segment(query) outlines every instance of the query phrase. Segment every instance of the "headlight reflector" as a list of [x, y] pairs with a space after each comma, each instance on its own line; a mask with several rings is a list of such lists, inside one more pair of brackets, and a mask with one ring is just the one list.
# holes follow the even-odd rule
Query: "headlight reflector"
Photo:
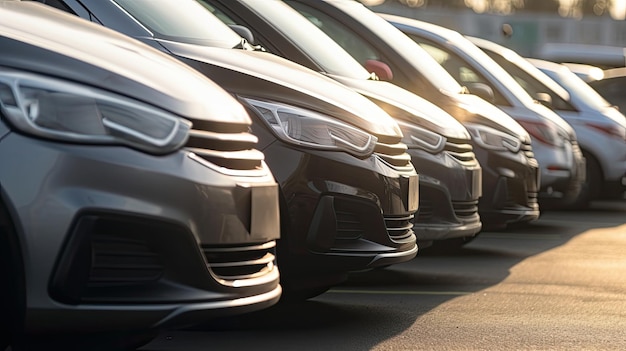
[[373, 153], [377, 141], [376, 137], [362, 130], [316, 112], [298, 107], [276, 102], [263, 101], [249, 98], [241, 98], [256, 111], [281, 140], [283, 140], [292, 144], [318, 149], [344, 151], [359, 157], [367, 157]]
[[439, 153], [445, 148], [446, 142], [446, 138], [438, 133], [401, 121], [397, 120], [404, 137], [403, 136], [402, 142], [406, 144], [408, 148], [415, 148], [422, 149], [430, 153], [435, 154]]
[[137, 101], [91, 87], [36, 75], [11, 71], [0, 71], [0, 106], [2, 112], [14, 127], [27, 134], [62, 141], [97, 144], [120, 144], [136, 148], [150, 153], [163, 154], [176, 150], [185, 144], [192, 123], [167, 112]]
[[486, 149], [497, 150], [503, 151], [507, 150], [513, 153], [517, 153], [521, 147], [521, 141], [517, 138], [511, 135], [499, 131], [493, 128], [482, 125], [467, 123], [465, 126], [474, 140], [482, 147]]

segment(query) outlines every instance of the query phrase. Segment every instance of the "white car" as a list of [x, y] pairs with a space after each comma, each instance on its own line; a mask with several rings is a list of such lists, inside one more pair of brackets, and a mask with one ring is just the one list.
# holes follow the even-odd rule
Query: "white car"
[[[560, 64], [548, 61], [533, 59], [527, 59], [533, 66], [529, 68], [529, 79], [533, 68], [537, 67], [544, 76], [534, 73], [532, 77], [538, 85], [545, 85], [545, 91], [551, 95], [553, 105], [557, 113], [569, 122], [576, 131], [581, 148], [587, 160], [587, 183], [589, 187], [588, 198], [622, 196], [626, 190], [626, 117], [615, 108], [592, 88], [566, 67]], [[569, 98], [565, 103], [554, 101], [562, 98], [557, 89], [552, 89], [547, 79], [551, 79], [567, 91]]]
[[434, 24], [398, 16], [379, 14], [427, 50], [458, 82], [468, 88], [469, 92], [482, 97], [495, 105], [512, 117], [528, 131], [532, 139], [532, 147], [540, 168], [540, 186], [539, 200], [541, 205], [558, 206], [567, 206], [576, 201], [582, 190], [585, 178], [585, 161], [578, 145], [574, 129], [553, 111], [539, 103], [524, 90], [508, 73], [468, 39], [457, 32]]

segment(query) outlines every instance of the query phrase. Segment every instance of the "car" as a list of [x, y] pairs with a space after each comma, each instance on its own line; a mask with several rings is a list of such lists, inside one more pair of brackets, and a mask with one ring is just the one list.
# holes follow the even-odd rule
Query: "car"
[[147, 342], [159, 329], [182, 327], [216, 317], [257, 311], [277, 303], [282, 293], [275, 244], [280, 234], [278, 186], [259, 149], [257, 138], [248, 131], [252, 121], [242, 105], [222, 88], [177, 60], [121, 34], [35, 2], [0, 1], [0, 171], [0, 348], [85, 349], [119, 349]]
[[259, 45], [268, 51], [320, 72], [359, 92], [379, 105], [399, 123], [413, 164], [419, 174], [420, 201], [418, 214], [415, 219], [413, 230], [417, 237], [420, 250], [425, 248], [434, 241], [447, 246], [468, 242], [479, 232], [482, 226], [478, 212], [478, 201], [482, 193], [481, 168], [473, 152], [469, 134], [463, 126], [446, 112], [422, 98], [390, 83], [378, 80], [329, 37], [283, 1], [234, 0], [199, 0], [220, 19], [231, 26], [243, 26], [252, 32], [253, 45]]
[[560, 63], [572, 63], [592, 65], [603, 68], [622, 67], [626, 66], [626, 51], [624, 47], [616, 46], [592, 44], [560, 43], [545, 43], [539, 48], [536, 57], [542, 59]]
[[[587, 165], [585, 190], [577, 202], [578, 207], [586, 207], [592, 199], [623, 198], [626, 190], [626, 117], [615, 108], [592, 88], [564, 65], [548, 61], [535, 59], [526, 59], [503, 50], [496, 52], [488, 52], [532, 94], [545, 93], [550, 95], [549, 105], [567, 121], [572, 125], [576, 132]], [[501, 54], [507, 55], [495, 57]]]
[[281, 237], [277, 246], [284, 300], [300, 300], [318, 295], [347, 278], [349, 272], [371, 269], [408, 261], [416, 256], [418, 248], [411, 223], [419, 205], [419, 178], [412, 164], [398, 124], [376, 104], [347, 87], [316, 72], [273, 54], [253, 49], [246, 41], [195, 0], [110, 0], [65, 0], [58, 2], [65, 10], [133, 37], [172, 55], [210, 78], [239, 99], [253, 118], [252, 131], [259, 139], [260, 148], [280, 187], [281, 215]]
[[380, 15], [424, 48], [459, 82], [469, 87], [470, 93], [474, 84], [486, 85], [490, 93], [482, 97], [493, 103], [521, 124], [531, 136], [533, 152], [540, 166], [540, 180], [539, 203], [545, 207], [566, 207], [576, 202], [583, 190], [585, 179], [585, 160], [579, 146], [575, 131], [565, 120], [550, 109], [537, 101], [538, 97], [532, 97], [501, 67], [478, 47], [484, 48], [487, 44], [485, 40], [476, 38], [473, 42], [455, 31], [436, 25], [399, 16]]
[[624, 97], [624, 93], [626, 85], [626, 68], [613, 68], [604, 70], [602, 78], [588, 83], [596, 91], [605, 99], [615, 106], [619, 108], [619, 111], [626, 112], [626, 100]]
[[602, 79], [604, 76], [604, 72], [602, 68], [592, 65], [585, 64], [567, 63], [560, 63], [565, 66], [578, 76], [582, 80], [587, 83]]
[[482, 168], [483, 182], [483, 194], [479, 201], [479, 213], [484, 230], [501, 229], [512, 223], [526, 223], [536, 220], [540, 214], [537, 199], [539, 185], [538, 164], [533, 155], [530, 137], [522, 127], [504, 112], [480, 98], [470, 94], [460, 85], [429, 55], [418, 45], [375, 13], [356, 1], [288, 0], [288, 4], [297, 10], [339, 44], [369, 71], [375, 71], [379, 77], [422, 97], [441, 108], [460, 122], [470, 132], [474, 152]]

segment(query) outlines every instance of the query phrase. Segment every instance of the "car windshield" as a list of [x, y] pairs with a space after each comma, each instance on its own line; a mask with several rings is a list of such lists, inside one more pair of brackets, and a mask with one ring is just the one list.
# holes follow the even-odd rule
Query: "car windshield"
[[565, 67], [555, 71], [543, 71], [549, 76], [562, 86], [573, 96], [575, 96], [581, 101], [590, 107], [600, 110], [602, 110], [612, 105], [607, 101], [598, 93], [575, 74]]
[[327, 73], [358, 79], [368, 79], [371, 75], [368, 71], [337, 43], [317, 27], [288, 5], [280, 1], [256, 0], [241, 0], [263, 17], [286, 36], [299, 47]]
[[240, 46], [243, 39], [216, 17], [207, 9], [195, 0], [113, 0], [116, 4], [128, 13], [151, 32], [157, 38], [193, 44], [227, 48], [232, 48]]
[[[334, 3], [338, 7], [365, 26], [378, 37], [386, 41], [387, 45], [391, 46], [395, 52], [412, 61], [419, 61], [417, 67], [420, 73], [438, 89], [450, 93], [459, 93], [463, 91], [461, 85], [423, 49], [417, 44], [377, 14], [356, 1], [343, 1]], [[334, 40], [346, 42], [344, 48], [351, 47], [349, 43], [359, 43], [364, 41], [357, 33], [347, 30], [345, 25], [335, 20], [331, 21], [320, 12], [308, 7], [304, 7], [301, 3], [290, 1], [286, 2], [300, 12], [307, 12], [307, 18], [316, 24]], [[352, 49], [346, 49], [354, 58], [359, 56], [358, 50], [364, 51], [368, 48], [352, 46]]]
[[[533, 99], [528, 92], [524, 90], [516, 80], [502, 67], [497, 63], [484, 51], [469, 40], [459, 34], [458, 35], [457, 40], [454, 40], [454, 45], [462, 52], [466, 53], [476, 65], [484, 67], [491, 76], [496, 80], [500, 82], [502, 86], [514, 96], [522, 103], [528, 106], [533, 104]], [[505, 59], [511, 59], [508, 55]]]

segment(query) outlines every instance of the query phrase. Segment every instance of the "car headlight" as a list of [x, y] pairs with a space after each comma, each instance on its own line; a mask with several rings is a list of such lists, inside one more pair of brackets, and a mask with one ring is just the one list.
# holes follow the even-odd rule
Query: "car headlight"
[[559, 128], [551, 122], [549, 123], [546, 121], [534, 121], [518, 120], [518, 122], [530, 135], [534, 139], [542, 143], [560, 148], [564, 147], [566, 137], [559, 133]]
[[521, 149], [521, 141], [514, 136], [504, 133], [493, 128], [482, 125], [472, 124], [467, 123], [465, 126], [468, 131], [477, 144], [486, 149], [506, 151], [507, 150], [511, 152], [516, 153]]
[[406, 144], [408, 148], [421, 149], [433, 154], [437, 154], [443, 150], [446, 144], [446, 138], [438, 133], [410, 124], [398, 120], [397, 122], [399, 125], [404, 137], [403, 136], [402, 142]]
[[184, 145], [187, 140], [191, 123], [167, 112], [137, 101], [91, 87], [32, 74], [10, 71], [0, 71], [0, 108], [7, 119], [14, 127], [27, 134], [57, 140], [77, 143], [126, 145], [149, 153], [162, 154], [174, 151]]
[[373, 153], [377, 141], [376, 137], [362, 130], [316, 112], [298, 107], [276, 102], [263, 101], [249, 98], [242, 98], [242, 100], [253, 108], [280, 139], [295, 145], [325, 150], [344, 151], [358, 157], [367, 157]]

